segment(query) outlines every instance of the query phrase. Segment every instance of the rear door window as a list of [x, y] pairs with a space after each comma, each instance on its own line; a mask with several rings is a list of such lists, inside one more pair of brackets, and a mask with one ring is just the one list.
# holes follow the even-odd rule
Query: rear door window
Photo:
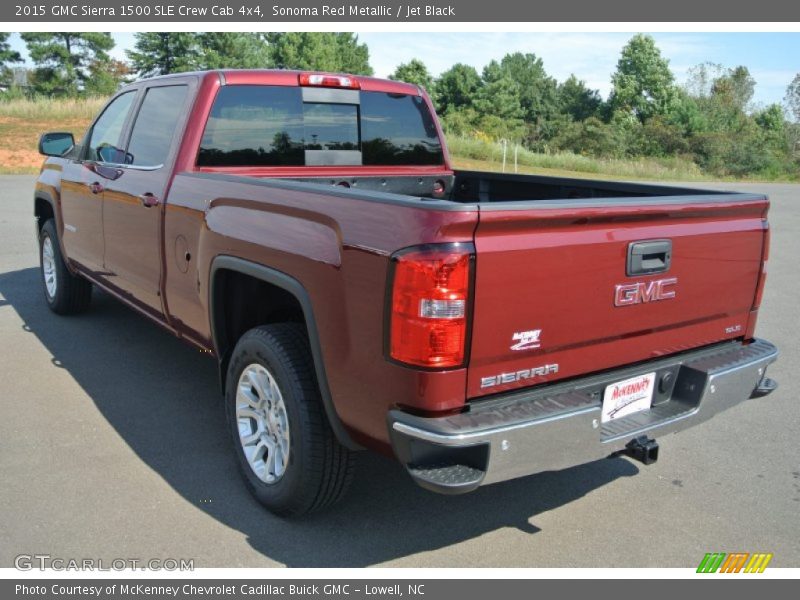
[[126, 163], [141, 166], [155, 167], [163, 165], [167, 159], [177, 125], [183, 112], [188, 90], [187, 85], [175, 85], [149, 88], [136, 117], [128, 146]]

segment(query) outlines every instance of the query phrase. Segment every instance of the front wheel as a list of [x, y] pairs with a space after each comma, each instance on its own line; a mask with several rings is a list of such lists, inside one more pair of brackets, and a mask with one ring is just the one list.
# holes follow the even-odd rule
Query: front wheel
[[353, 454], [338, 442], [328, 422], [320, 395], [310, 351], [304, 328], [296, 323], [280, 323], [255, 328], [247, 332], [236, 345], [228, 368], [225, 401], [227, 418], [240, 468], [255, 497], [268, 509], [281, 516], [295, 516], [321, 509], [339, 500], [344, 494], [351, 481], [354, 467]]
[[40, 267], [45, 299], [50, 309], [56, 313], [63, 315], [79, 313], [84, 311], [89, 307], [92, 291], [92, 284], [81, 277], [70, 273], [65, 263], [60, 249], [54, 219], [49, 219], [44, 224], [39, 235]]

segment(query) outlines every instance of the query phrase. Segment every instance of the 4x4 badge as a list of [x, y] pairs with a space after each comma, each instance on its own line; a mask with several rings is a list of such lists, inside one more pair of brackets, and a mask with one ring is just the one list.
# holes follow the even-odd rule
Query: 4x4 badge
[[518, 342], [510, 346], [511, 351], [518, 351], [538, 348], [541, 347], [540, 337], [542, 329], [537, 329], [533, 330], [519, 332], [515, 332], [512, 337], [512, 341]]

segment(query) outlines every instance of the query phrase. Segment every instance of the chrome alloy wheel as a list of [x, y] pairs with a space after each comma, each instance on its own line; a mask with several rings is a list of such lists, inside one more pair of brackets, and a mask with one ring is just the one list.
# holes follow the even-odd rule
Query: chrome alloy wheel
[[263, 366], [254, 362], [244, 369], [239, 379], [236, 397], [236, 416], [240, 441], [246, 460], [258, 478], [268, 484], [276, 483], [284, 475], [288, 462], [290, 447], [290, 433], [286, 408], [282, 395], [272, 374]]
[[54, 248], [52, 240], [49, 236], [45, 236], [42, 245], [42, 264], [43, 276], [47, 294], [50, 299], [54, 299], [57, 291], [57, 277]]

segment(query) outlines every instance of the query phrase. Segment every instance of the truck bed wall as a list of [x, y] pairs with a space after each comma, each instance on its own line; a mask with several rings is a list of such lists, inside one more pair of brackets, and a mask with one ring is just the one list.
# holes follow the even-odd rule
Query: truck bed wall
[[680, 187], [610, 181], [600, 181], [542, 176], [470, 171], [455, 171], [455, 179], [451, 199], [457, 202], [499, 202], [568, 199], [607, 198], [649, 198], [663, 196], [703, 195], [710, 194], [720, 195], [720, 192]]

